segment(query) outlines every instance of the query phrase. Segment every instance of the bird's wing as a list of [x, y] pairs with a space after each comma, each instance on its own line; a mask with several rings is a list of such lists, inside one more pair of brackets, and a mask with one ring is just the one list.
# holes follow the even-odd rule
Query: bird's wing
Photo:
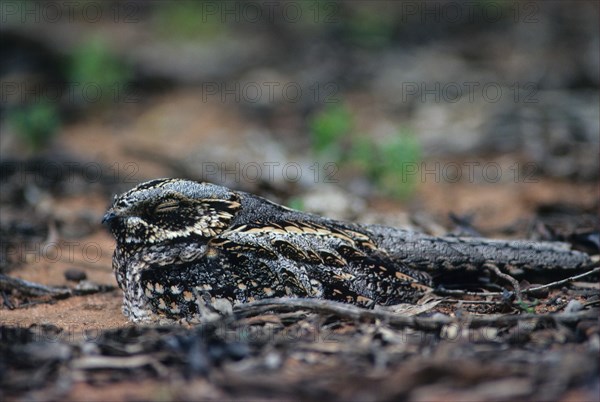
[[360, 258], [365, 258], [369, 254], [380, 251], [372, 240], [365, 234], [347, 229], [328, 226], [314, 222], [281, 220], [265, 223], [257, 222], [230, 228], [214, 238], [208, 244], [209, 248], [238, 252], [250, 251], [266, 258], [275, 259], [281, 256], [297, 262], [313, 264], [324, 264], [334, 266], [345, 266], [350, 261]]
[[207, 256], [215, 256], [225, 253], [229, 258], [246, 260], [254, 258], [261, 261], [261, 266], [273, 267], [280, 279], [292, 288], [292, 293], [299, 296], [323, 297], [367, 305], [385, 300], [392, 294], [398, 294], [406, 287], [413, 291], [423, 291], [428, 280], [428, 275], [408, 270], [393, 261], [384, 251], [380, 249], [367, 234], [339, 225], [318, 223], [311, 221], [298, 221], [280, 220], [267, 223], [256, 222], [231, 228], [210, 240], [207, 247]]

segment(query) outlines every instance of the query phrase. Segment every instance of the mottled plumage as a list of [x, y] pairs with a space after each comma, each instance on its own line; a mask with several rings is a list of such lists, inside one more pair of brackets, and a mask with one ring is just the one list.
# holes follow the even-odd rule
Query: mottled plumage
[[144, 183], [116, 198], [104, 218], [118, 242], [112, 262], [118, 284], [124, 292], [124, 314], [134, 321], [154, 320], [161, 318], [195, 320], [212, 313], [225, 314], [236, 304], [269, 297], [306, 297], [323, 298], [367, 306], [414, 302], [430, 289], [433, 283], [430, 274], [438, 268], [453, 270], [475, 268], [494, 258], [488, 254], [500, 255], [499, 265], [512, 264], [518, 251], [520, 258], [516, 265], [522, 269], [550, 268], [554, 265], [581, 266], [587, 262], [587, 256], [542, 243], [493, 241], [480, 239], [435, 238], [414, 232], [374, 225], [363, 225], [341, 222], [289, 209], [254, 195], [211, 184], [177, 179], [160, 179]]

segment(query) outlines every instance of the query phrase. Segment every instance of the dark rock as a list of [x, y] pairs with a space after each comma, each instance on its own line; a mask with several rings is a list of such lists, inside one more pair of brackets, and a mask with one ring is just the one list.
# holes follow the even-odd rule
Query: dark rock
[[77, 268], [68, 268], [64, 273], [65, 278], [70, 281], [77, 282], [83, 281], [83, 280], [87, 279], [87, 274], [83, 271]]

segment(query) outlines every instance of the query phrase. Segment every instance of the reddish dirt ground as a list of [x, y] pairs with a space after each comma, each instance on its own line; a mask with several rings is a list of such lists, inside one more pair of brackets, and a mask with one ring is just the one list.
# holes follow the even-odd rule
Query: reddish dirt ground
[[[117, 287], [110, 265], [114, 242], [109, 233], [98, 224], [110, 200], [99, 192], [44, 199], [37, 209], [66, 224], [60, 233], [51, 230], [47, 240], [38, 246], [46, 252], [21, 257], [22, 265], [10, 272], [11, 276], [51, 286], [76, 286], [65, 279], [65, 271], [72, 268], [85, 272], [89, 281], [97, 284], [115, 286], [113, 291], [47, 302], [38, 299], [26, 307], [0, 310], [0, 324], [24, 328], [48, 325], [64, 329], [58, 336], [62, 341], [77, 342], [97, 336], [98, 332], [131, 326], [121, 312], [122, 293]], [[458, 215], [475, 214], [474, 226], [486, 235], [494, 235], [499, 229], [521, 222], [531, 222], [539, 205], [566, 204], [577, 210], [592, 212], [597, 205], [598, 195], [596, 184], [541, 179], [534, 183], [516, 183], [510, 180], [499, 183], [438, 183], [432, 180], [421, 182], [413, 199], [407, 203], [378, 198], [369, 201], [368, 211], [388, 215], [399, 214], [426, 213], [431, 220], [450, 227], [448, 215], [451, 211]], [[219, 110], [204, 103], [202, 113], [195, 116], [186, 110], [197, 106], [194, 99], [183, 96], [172, 104], [158, 105], [139, 118], [137, 124], [111, 128], [100, 122], [89, 122], [68, 128], [58, 140], [67, 149], [76, 150], [82, 159], [98, 160], [121, 166], [134, 162], [139, 170], [135, 180], [171, 174], [165, 166], [131, 154], [127, 144], [135, 143], [146, 149], [156, 148], [156, 144], [168, 144], [160, 149], [170, 157], [175, 158], [194, 142], [196, 146], [226, 139], [236, 143], [235, 133], [241, 125], [234, 119], [228, 118]], [[189, 380], [178, 378], [147, 379], [127, 377], [124, 372], [121, 378], [92, 383], [76, 376], [68, 391], [46, 390], [34, 391], [27, 394], [27, 399], [44, 400], [49, 395], [60, 395], [62, 400], [104, 400], [193, 399], [201, 396], [203, 400], [245, 399], [243, 395], [226, 392], [227, 387], [216, 380], [199, 377]], [[469, 399], [489, 399], [504, 389], [518, 386], [514, 379], [487, 383], [470, 380], [480, 387], [450, 391], [447, 383], [433, 383], [411, 395], [414, 400]], [[280, 379], [275, 372], [258, 378], [253, 395], [260, 400], [280, 400], [285, 393], [270, 393], [265, 381], [289, 380], [292, 372], [300, 378], [313, 378], [314, 364], [306, 364], [312, 354], [306, 352], [301, 359], [286, 359], [286, 371]], [[444, 353], [452, 355], [452, 349], [436, 352], [436, 360], [420, 359], [400, 368], [390, 377], [378, 377], [384, 391], [390, 385], [384, 380], [402, 374], [419, 379], [422, 374], [418, 365], [444, 362]], [[564, 400], [589, 400], [592, 390], [581, 389], [570, 391], [562, 396]], [[178, 135], [178, 141], [165, 141], [165, 128], [174, 124], [187, 128]], [[85, 218], [95, 222], [91, 231], [83, 236], [77, 236], [78, 218]], [[472, 363], [463, 373], [467, 377], [484, 368], [486, 364]], [[549, 307], [539, 306], [536, 312], [541, 313], [563, 308], [567, 301]], [[58, 245], [63, 252], [61, 258], [55, 259], [50, 245]], [[160, 120], [158, 111], [168, 108], [169, 120]], [[454, 315], [453, 305], [437, 309]], [[189, 121], [179, 122], [179, 110]], [[549, 297], [560, 297], [560, 290], [555, 290]], [[338, 366], [333, 365], [326, 370], [337, 372]], [[17, 306], [26, 300], [13, 300]], [[206, 129], [212, 124], [216, 130]]]

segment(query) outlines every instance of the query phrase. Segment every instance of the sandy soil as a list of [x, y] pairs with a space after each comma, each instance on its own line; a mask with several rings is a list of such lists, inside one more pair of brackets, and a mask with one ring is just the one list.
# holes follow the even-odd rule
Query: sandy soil
[[[41, 327], [53, 326], [60, 329], [55, 339], [73, 344], [96, 339], [104, 332], [132, 326], [121, 313], [122, 292], [117, 288], [111, 267], [114, 240], [99, 223], [110, 199], [100, 192], [80, 194], [44, 197], [36, 207], [34, 212], [53, 217], [50, 221], [60, 222], [60, 228], [49, 228], [47, 239], [35, 246], [37, 252], [25, 252], [18, 256], [21, 264], [9, 273], [15, 277], [51, 286], [75, 287], [75, 283], [66, 279], [65, 272], [72, 268], [85, 273], [89, 282], [116, 287], [112, 291], [51, 301], [41, 298], [20, 298], [8, 294], [8, 299], [17, 309], [0, 308], [0, 324], [39, 331]], [[191, 148], [226, 140], [239, 145], [235, 132], [241, 127], [217, 108], [204, 105], [203, 112], [193, 117], [188, 109], [196, 110], [197, 100], [183, 96], [179, 100], [165, 99], [140, 117], [135, 125], [109, 126], [100, 121], [90, 121], [69, 127], [59, 140], [65, 149], [77, 150], [81, 158], [101, 161], [123, 167], [132, 162], [136, 167], [134, 181], [171, 174], [169, 167], [128, 152], [128, 144], [135, 143], [142, 148], [155, 149], [159, 143], [165, 155], [173, 158]], [[597, 205], [597, 188], [595, 184], [541, 179], [534, 183], [507, 181], [493, 184], [464, 182], [448, 184], [427, 180], [420, 184], [413, 200], [405, 203], [375, 198], [369, 201], [368, 211], [385, 215], [425, 212], [434, 221], [449, 226], [448, 213], [475, 214], [474, 227], [493, 237], [501, 229], [520, 222], [531, 223], [541, 205], [568, 205], [574, 210], [590, 213]], [[91, 381], [80, 372], [70, 376], [72, 382], [59, 389], [55, 383], [51, 389], [36, 390], [26, 394], [25, 399], [46, 400], [50, 394], [66, 400], [108, 400], [187, 399], [200, 397], [205, 400], [244, 399], [248, 395], [236, 394], [235, 389], [250, 389], [259, 400], [299, 399], [274, 384], [290, 382], [297, 387], [309, 387], [308, 381], [318, 381], [314, 374], [324, 350], [321, 344], [319, 352], [303, 352], [300, 358], [293, 354], [284, 362], [285, 372], [257, 372], [255, 379], [246, 380], [241, 377], [231, 386], [226, 384], [243, 365], [223, 370], [229, 374], [219, 383], [219, 372], [208, 378], [200, 376], [185, 380], [177, 376], [166, 376], [159, 379], [138, 378], [136, 372], [119, 371], [118, 377]], [[368, 387], [365, 397], [404, 395], [391, 385], [394, 378], [429, 378], [429, 370], [447, 373], [448, 365], [465, 365], [458, 375], [469, 387], [454, 390], [450, 383], [430, 381], [410, 395], [416, 400], [459, 399], [489, 399], [494, 396], [517, 395], [506, 390], [523, 388], [524, 396], [531, 386], [512, 378], [503, 382], [501, 373], [508, 367], [501, 364], [479, 375], [487, 367], [484, 361], [456, 361], [451, 345], [446, 349], [436, 349], [435, 358], [420, 357], [389, 372], [372, 372], [381, 388]], [[536, 306], [537, 313], [561, 310], [568, 302], [558, 288], [547, 298], [563, 300], [557, 304]], [[587, 400], [594, 391], [581, 387], [563, 395], [564, 400]], [[343, 390], [358, 392], [357, 386], [349, 386], [362, 377], [331, 378]], [[341, 373], [341, 362], [324, 362], [324, 373]], [[185, 128], [176, 141], [168, 141], [168, 134], [174, 125]], [[456, 306], [446, 306], [438, 311], [455, 314]], [[163, 121], [160, 117], [166, 107], [171, 120]], [[179, 123], [179, 110], [191, 120]], [[526, 235], [522, 224], [516, 237]], [[407, 383], [402, 384], [403, 393], [410, 389]], [[80, 236], [82, 225], [91, 225]], [[61, 252], [60, 258], [56, 258], [56, 250]], [[578, 298], [583, 304], [587, 297]], [[575, 345], [567, 343], [567, 349]]]

